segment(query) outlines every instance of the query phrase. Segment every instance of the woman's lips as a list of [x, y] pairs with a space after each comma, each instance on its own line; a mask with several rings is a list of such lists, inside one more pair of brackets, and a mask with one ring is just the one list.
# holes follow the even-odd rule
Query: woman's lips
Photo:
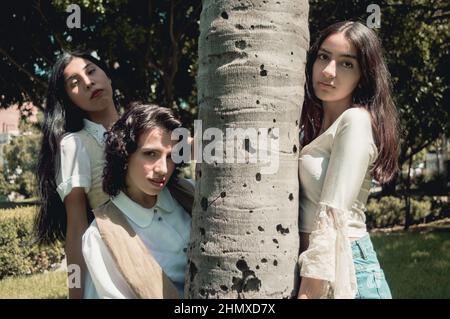
[[330, 84], [319, 81], [320, 82], [318, 82], [320, 86], [328, 88], [334, 88], [334, 86]]
[[149, 179], [150, 182], [154, 185], [160, 188], [162, 188], [164, 185], [166, 180], [165, 178], [163, 179]]
[[103, 91], [102, 89], [98, 89], [94, 91], [93, 92], [91, 95], [91, 99], [93, 99], [101, 95]]

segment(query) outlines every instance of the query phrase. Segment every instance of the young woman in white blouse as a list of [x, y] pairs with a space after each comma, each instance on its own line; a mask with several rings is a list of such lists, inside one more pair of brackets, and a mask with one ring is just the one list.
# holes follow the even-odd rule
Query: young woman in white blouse
[[[85, 298], [178, 298], [183, 296], [187, 258], [187, 251], [190, 235], [194, 184], [179, 178], [174, 174], [176, 166], [171, 157], [173, 146], [178, 142], [171, 139], [171, 132], [182, 125], [169, 109], [152, 105], [134, 104], [121, 116], [108, 133], [105, 143], [105, 163], [103, 189], [111, 197], [109, 201], [94, 210], [95, 220], [83, 235], [82, 250], [89, 271], [85, 284]], [[184, 195], [179, 193], [184, 190]]]
[[118, 119], [118, 113], [113, 100], [113, 90], [106, 66], [88, 53], [80, 52], [65, 53], [58, 59], [50, 73], [44, 118], [42, 147], [38, 159], [37, 173], [41, 203], [35, 225], [39, 243], [65, 240], [65, 250], [69, 275], [74, 275], [73, 280], [69, 280], [69, 298], [82, 298], [85, 267], [81, 250], [81, 239], [92, 218], [90, 211], [109, 198], [102, 190], [103, 150], [103, 133]]
[[301, 239], [301, 253], [299, 259], [301, 282], [298, 298], [391, 298], [391, 294], [365, 226], [365, 209], [373, 177], [382, 184], [389, 181], [396, 175], [399, 145], [397, 113], [391, 95], [390, 76], [384, 61], [380, 42], [373, 30], [358, 22], [339, 22], [324, 29], [308, 54], [306, 73], [307, 78], [305, 100], [302, 111], [301, 126], [301, 140], [302, 148], [299, 155], [300, 205], [299, 223]]

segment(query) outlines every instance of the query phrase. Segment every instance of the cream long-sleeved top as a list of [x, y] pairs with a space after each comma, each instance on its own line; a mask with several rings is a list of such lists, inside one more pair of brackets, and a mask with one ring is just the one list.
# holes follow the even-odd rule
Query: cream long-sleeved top
[[301, 232], [310, 233], [308, 249], [299, 256], [300, 276], [322, 280], [327, 288], [323, 290], [327, 297], [342, 298], [354, 298], [357, 291], [356, 278], [351, 249], [350, 238], [359, 238], [367, 234], [365, 219], [365, 209], [371, 185], [371, 170], [378, 154], [373, 136], [370, 115], [365, 109], [353, 107], [343, 112], [330, 127], [310, 143], [301, 149], [299, 156], [299, 178], [300, 182], [299, 217], [299, 227]]

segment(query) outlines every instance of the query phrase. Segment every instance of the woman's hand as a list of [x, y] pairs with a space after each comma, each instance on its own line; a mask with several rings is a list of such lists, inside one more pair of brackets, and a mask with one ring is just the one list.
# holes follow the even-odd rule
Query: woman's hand
[[323, 280], [311, 278], [303, 277], [301, 281], [300, 289], [298, 294], [297, 299], [318, 299], [322, 297], [326, 296], [326, 292], [327, 282]]

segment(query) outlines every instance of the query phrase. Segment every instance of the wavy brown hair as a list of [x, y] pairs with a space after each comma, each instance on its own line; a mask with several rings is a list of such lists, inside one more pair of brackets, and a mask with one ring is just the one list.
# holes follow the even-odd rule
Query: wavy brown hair
[[[103, 172], [103, 191], [111, 196], [116, 196], [121, 191], [126, 189], [126, 177], [129, 158], [137, 149], [140, 136], [147, 131], [156, 128], [160, 128], [170, 132], [181, 127], [181, 123], [170, 109], [154, 105], [142, 104], [137, 102], [131, 104], [128, 109], [111, 128], [107, 135], [105, 143], [105, 166]], [[174, 172], [168, 183], [172, 183], [177, 174]]]
[[387, 183], [393, 179], [398, 169], [399, 146], [398, 115], [392, 97], [392, 87], [390, 79], [390, 74], [384, 61], [382, 46], [375, 32], [359, 22], [345, 21], [333, 24], [321, 31], [319, 37], [309, 50], [307, 59], [306, 70], [305, 96], [301, 118], [301, 128], [303, 132], [303, 147], [308, 144], [317, 137], [322, 126], [323, 114], [322, 103], [316, 96], [313, 89], [312, 76], [313, 65], [316, 60], [318, 52], [322, 44], [328, 36], [342, 32], [345, 36], [356, 48], [358, 61], [361, 68], [361, 79], [353, 94], [353, 107], [363, 107], [370, 113], [373, 133], [378, 152], [378, 156], [374, 164], [373, 173], [374, 178], [382, 184]]

